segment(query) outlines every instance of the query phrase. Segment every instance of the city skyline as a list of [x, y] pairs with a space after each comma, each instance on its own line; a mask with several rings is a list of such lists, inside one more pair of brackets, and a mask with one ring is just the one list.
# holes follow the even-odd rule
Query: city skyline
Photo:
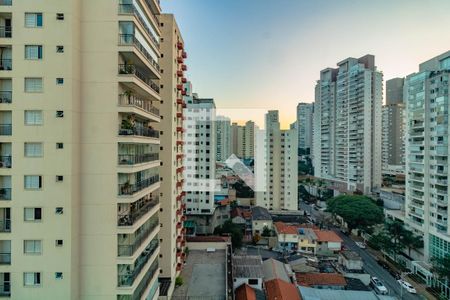
[[[336, 67], [336, 62], [351, 57], [358, 57], [368, 54], [375, 55], [376, 63], [386, 80], [416, 72], [418, 63], [446, 51], [450, 41], [442, 32], [450, 26], [450, 19], [444, 17], [450, 6], [450, 1], [433, 1], [433, 5], [427, 5], [428, 1], [379, 1], [375, 3], [347, 1], [332, 2], [324, 0], [311, 2], [286, 0], [281, 2], [232, 0], [225, 3], [201, 0], [193, 2], [175, 0], [162, 2], [163, 11], [176, 14], [182, 31], [186, 32], [187, 49], [190, 54], [189, 62], [192, 67], [189, 72], [198, 92], [208, 97], [215, 97], [218, 109], [279, 109], [282, 128], [289, 128], [289, 124], [295, 121], [295, 106], [300, 102], [313, 102], [315, 84], [321, 70], [327, 67]], [[351, 18], [341, 18], [346, 11], [352, 11]], [[435, 22], [419, 22], [432, 15]], [[263, 121], [263, 114], [257, 118]]]

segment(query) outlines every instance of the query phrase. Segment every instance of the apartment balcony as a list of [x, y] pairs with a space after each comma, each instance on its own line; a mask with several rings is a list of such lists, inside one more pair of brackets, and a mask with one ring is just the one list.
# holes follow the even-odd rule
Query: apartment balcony
[[12, 59], [0, 59], [0, 71], [11, 71], [12, 69]]
[[12, 134], [12, 124], [0, 124], [0, 136], [11, 136]]
[[0, 104], [4, 103], [8, 104], [12, 103], [12, 91], [0, 91]]
[[118, 256], [121, 257], [128, 256], [132, 256], [136, 251], [151, 234], [159, 225], [159, 220], [157, 214], [155, 214], [148, 220], [139, 228], [134, 233], [130, 234], [118, 234]]
[[187, 54], [186, 51], [182, 51], [182, 55], [181, 53], [182, 57], [182, 58], [186, 59], [187, 58]]
[[119, 4], [119, 14], [124, 15], [132, 15], [138, 20], [139, 24], [143, 28], [145, 32], [153, 43], [155, 44], [156, 48], [159, 48], [160, 44], [159, 38], [158, 38], [153, 34], [151, 30], [147, 25], [143, 18], [135, 7], [134, 4]]
[[180, 70], [176, 72], [177, 76], [179, 77], [183, 77], [183, 73], [184, 75], [183, 71], [180, 71]]
[[146, 72], [142, 70], [142, 68], [134, 64], [119, 64], [118, 67], [118, 74], [122, 76], [126, 76], [130, 75], [136, 78], [141, 82], [143, 83], [145, 87], [149, 88], [151, 91], [155, 93], [154, 97], [158, 99], [160, 90], [158, 84], [157, 84], [152, 80], [150, 76], [146, 74]]
[[155, 74], [160, 75], [161, 69], [160, 71], [160, 67], [158, 63], [145, 48], [140, 41], [136, 38], [134, 34], [119, 34], [119, 45], [122, 46], [131, 46], [138, 50], [139, 53], [144, 57], [145, 61], [150, 67]]
[[0, 0], [0, 6], [11, 6], [12, 4], [12, 0]]
[[[185, 96], [186, 94], [186, 90], [182, 90], [181, 93], [181, 95]], [[183, 104], [184, 104], [184, 103], [183, 102]]]
[[146, 214], [155, 207], [159, 204], [159, 197], [155, 195], [153, 199], [146, 196], [141, 199], [133, 203], [123, 203], [119, 204], [119, 208], [125, 210], [125, 212], [118, 212], [118, 226], [132, 226]]
[[182, 173], [184, 171], [184, 167], [179, 167], [176, 169], [176, 173]]
[[183, 64], [181, 67], [182, 71], [187, 71], [187, 66]]
[[12, 38], [12, 26], [0, 26], [0, 38]]
[[[133, 265], [129, 265], [122, 264], [118, 265], [118, 287], [128, 286], [132, 286], [135, 280], [141, 272], [146, 264], [147, 264], [149, 260], [158, 248], [159, 244], [158, 238], [154, 238], [147, 246], [145, 249], [137, 259]], [[157, 265], [157, 259], [152, 263]]]
[[[11, 297], [11, 283], [9, 282], [1, 282], [0, 285], [0, 297]], [[4, 273], [0, 273], [1, 274], [6, 274]]]
[[0, 208], [0, 232], [8, 233], [11, 232], [11, 209], [9, 208]]
[[144, 154], [119, 154], [118, 157], [118, 161], [119, 165], [132, 165], [145, 163], [159, 160], [159, 153], [146, 153]]
[[183, 146], [184, 145], [184, 141], [180, 140], [177, 140], [176, 143], [177, 146]]
[[179, 98], [177, 98], [176, 103], [180, 105], [184, 104], [183, 103], [183, 99]]
[[181, 64], [181, 62], [182, 64], [184, 60], [183, 57], [178, 57], [177, 60], [177, 62]]
[[0, 155], [0, 168], [11, 168], [12, 166], [12, 157], [11, 155], [7, 155], [7, 156], [2, 155], [1, 157]]
[[183, 47], [183, 43], [179, 42], [177, 42], [177, 49], [179, 50], [183, 50], [184, 46]]
[[181, 84], [177, 84], [177, 86], [176, 86], [178, 91], [182, 91], [183, 89], [183, 85]]
[[181, 78], [182, 83], [187, 83], [187, 79], [183, 77], [182, 80]]
[[179, 180], [178, 182], [177, 180], [176, 187], [179, 188], [183, 186], [183, 184], [184, 180]]
[[184, 132], [184, 130], [182, 126], [177, 126], [176, 129], [177, 132], [182, 132], [180, 133]]
[[0, 265], [10, 265], [11, 263], [11, 241], [9, 240], [1, 240], [0, 243]]
[[127, 181], [126, 183], [120, 184], [118, 186], [118, 190], [119, 196], [132, 195], [138, 193], [138, 192], [151, 186], [154, 184], [159, 182], [159, 175], [155, 175], [148, 178], [139, 181], [135, 183], [130, 183]]
[[118, 134], [121, 136], [134, 136], [147, 137], [159, 139], [159, 131], [150, 128], [144, 127], [137, 127], [127, 128], [126, 126], [122, 125], [120, 126], [119, 127]]

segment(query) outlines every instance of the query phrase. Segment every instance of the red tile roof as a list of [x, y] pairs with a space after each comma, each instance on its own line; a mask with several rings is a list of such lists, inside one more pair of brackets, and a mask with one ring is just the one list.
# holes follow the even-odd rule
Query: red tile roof
[[298, 226], [292, 225], [286, 225], [285, 223], [281, 222], [275, 222], [275, 224], [274, 224], [278, 233], [287, 234], [291, 234], [295, 235], [298, 234]]
[[266, 291], [267, 293], [267, 300], [301, 300], [300, 295], [295, 285], [279, 279], [274, 279], [265, 282]]
[[243, 284], [236, 289], [235, 294], [235, 300], [256, 300], [256, 294], [253, 288], [246, 284]]
[[334, 231], [324, 230], [314, 230], [315, 235], [316, 233], [317, 239], [318, 241], [323, 242], [338, 242], [342, 243], [343, 241]]
[[328, 286], [332, 285], [341, 286], [346, 286], [347, 284], [345, 278], [341, 274], [333, 273], [296, 273], [297, 283], [302, 286], [317, 286], [324, 285]]

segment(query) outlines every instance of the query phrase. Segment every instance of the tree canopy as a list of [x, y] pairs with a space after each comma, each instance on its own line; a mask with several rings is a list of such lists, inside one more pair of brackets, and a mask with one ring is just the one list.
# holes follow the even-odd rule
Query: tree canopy
[[223, 225], [219, 226], [217, 226], [214, 230], [214, 234], [220, 235], [225, 234], [231, 234], [231, 239], [233, 248], [239, 248], [242, 246], [242, 242], [243, 236], [242, 230], [239, 225], [235, 224], [229, 219], [229, 220], [225, 221]]
[[372, 199], [365, 196], [355, 195], [342, 195], [332, 198], [327, 201], [327, 210], [333, 214], [342, 217], [347, 224], [350, 233], [353, 229], [358, 229], [366, 231], [372, 226], [383, 222], [383, 213], [382, 208], [378, 207]]
[[445, 255], [447, 256], [440, 257], [436, 257], [432, 258], [432, 272], [437, 274], [441, 279], [450, 280], [450, 255]]

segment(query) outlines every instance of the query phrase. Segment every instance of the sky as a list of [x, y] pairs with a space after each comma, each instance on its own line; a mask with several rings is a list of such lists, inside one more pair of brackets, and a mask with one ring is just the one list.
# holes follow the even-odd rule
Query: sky
[[[450, 49], [450, 0], [234, 0], [161, 0], [162, 12], [174, 14], [183, 36], [187, 53], [188, 79], [192, 82], [194, 91], [201, 97], [213, 97], [218, 109], [224, 109], [232, 119], [254, 119], [261, 127], [264, 119], [263, 110], [279, 110], [282, 127], [287, 128], [296, 119], [296, 105], [300, 102], [314, 102], [314, 87], [322, 69], [336, 66], [337, 62], [349, 57], [360, 57], [366, 54], [374, 54], [377, 68], [384, 73], [384, 80], [396, 77], [403, 77], [418, 70], [418, 64]], [[238, 112], [244, 108], [246, 113]]]

